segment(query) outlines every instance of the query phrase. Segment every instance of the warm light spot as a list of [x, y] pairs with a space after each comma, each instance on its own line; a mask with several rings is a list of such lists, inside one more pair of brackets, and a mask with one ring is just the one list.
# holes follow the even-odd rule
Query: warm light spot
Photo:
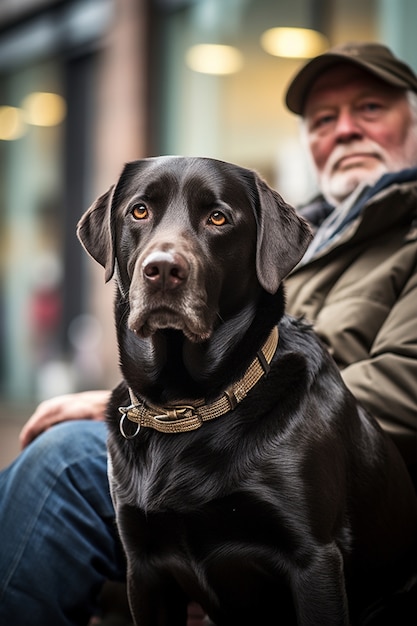
[[27, 95], [22, 104], [23, 109], [26, 122], [32, 125], [39, 126], [55, 126], [61, 123], [64, 119], [66, 115], [66, 103], [63, 97], [55, 93], [41, 92], [34, 92]]
[[218, 75], [225, 75], [234, 73], [241, 69], [243, 62], [242, 55], [238, 49], [232, 46], [213, 44], [198, 44], [190, 48], [186, 54], [186, 62], [189, 68], [197, 72]]
[[25, 133], [26, 127], [24, 122], [22, 110], [16, 107], [8, 106], [0, 106], [0, 140], [5, 140], [10, 141], [18, 139]]
[[261, 38], [261, 45], [266, 52], [274, 56], [294, 58], [311, 58], [325, 51], [330, 46], [325, 36], [315, 30], [299, 28], [273, 28], [264, 32]]

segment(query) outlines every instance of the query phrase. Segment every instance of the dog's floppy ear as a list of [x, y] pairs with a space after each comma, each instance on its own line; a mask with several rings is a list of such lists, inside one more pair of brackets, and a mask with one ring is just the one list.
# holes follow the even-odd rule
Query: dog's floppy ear
[[259, 281], [265, 290], [272, 294], [278, 290], [280, 284], [285, 277], [296, 265], [301, 259], [312, 237], [312, 233], [306, 221], [298, 215], [294, 209], [284, 201], [282, 197], [274, 190], [269, 187], [256, 173], [255, 178], [259, 201], [257, 216], [258, 223], [256, 268]]
[[112, 185], [108, 191], [100, 196], [90, 207], [81, 218], [77, 227], [77, 235], [83, 246], [90, 255], [100, 264], [105, 268], [105, 279], [107, 283], [112, 278], [115, 264], [115, 254], [113, 240], [111, 212], [113, 196], [115, 185]]

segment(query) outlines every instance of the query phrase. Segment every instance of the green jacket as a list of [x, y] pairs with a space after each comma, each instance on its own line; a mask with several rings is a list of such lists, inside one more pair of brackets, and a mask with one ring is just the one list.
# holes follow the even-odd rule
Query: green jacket
[[301, 263], [286, 280], [287, 312], [296, 316], [303, 316], [312, 322], [316, 331], [327, 345], [341, 371], [344, 381], [361, 404], [396, 438], [404, 438], [406, 449], [403, 453], [409, 462], [417, 460], [417, 181], [393, 184], [379, 192], [366, 202], [360, 214], [349, 225], [337, 241], [305, 263]]

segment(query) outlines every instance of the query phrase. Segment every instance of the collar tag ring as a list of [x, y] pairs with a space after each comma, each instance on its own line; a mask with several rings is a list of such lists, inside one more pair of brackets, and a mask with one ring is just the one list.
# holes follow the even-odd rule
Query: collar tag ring
[[133, 433], [129, 434], [125, 432], [125, 427], [124, 423], [127, 416], [127, 414], [123, 413], [120, 419], [119, 426], [120, 431], [123, 437], [128, 440], [135, 438], [138, 434], [142, 426], [138, 422], [136, 425], [136, 429]]

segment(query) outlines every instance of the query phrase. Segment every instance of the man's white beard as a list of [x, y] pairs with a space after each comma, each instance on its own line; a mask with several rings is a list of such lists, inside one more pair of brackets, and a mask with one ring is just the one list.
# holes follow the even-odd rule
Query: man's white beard
[[[329, 158], [323, 171], [319, 176], [319, 184], [322, 194], [329, 203], [336, 206], [351, 194], [360, 183], [365, 183], [371, 186], [376, 183], [379, 178], [388, 172], [397, 172], [410, 167], [417, 167], [417, 120], [414, 120], [410, 127], [402, 147], [395, 152], [388, 152], [378, 144], [368, 139], [350, 144], [338, 145]], [[339, 160], [345, 156], [362, 153], [376, 156], [374, 167], [354, 167], [333, 171]]]
[[385, 164], [381, 163], [379, 167], [369, 170], [358, 168], [337, 173], [329, 178], [323, 178], [321, 181], [321, 190], [325, 198], [331, 205], [336, 206], [346, 198], [356, 189], [358, 185], [364, 182], [371, 186], [377, 182], [379, 178], [389, 171]]

